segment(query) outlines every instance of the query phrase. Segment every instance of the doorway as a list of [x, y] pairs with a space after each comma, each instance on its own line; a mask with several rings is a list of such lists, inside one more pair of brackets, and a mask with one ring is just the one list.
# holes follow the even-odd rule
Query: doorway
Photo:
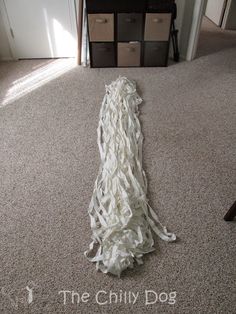
[[[195, 0], [193, 12], [192, 22], [188, 44], [186, 60], [190, 61], [198, 57], [219, 51], [228, 48], [235, 47], [236, 43], [235, 41], [236, 31], [236, 1], [232, 0], [217, 1], [218, 5], [216, 9], [216, 2], [211, 0]], [[221, 2], [221, 6], [219, 5]]]
[[225, 30], [218, 26], [211, 20], [208, 17], [204, 16], [202, 22], [201, 26], [199, 39], [197, 48], [196, 57], [197, 58], [216, 53], [222, 50], [229, 49], [235, 47], [236, 47], [236, 31], [234, 30]]

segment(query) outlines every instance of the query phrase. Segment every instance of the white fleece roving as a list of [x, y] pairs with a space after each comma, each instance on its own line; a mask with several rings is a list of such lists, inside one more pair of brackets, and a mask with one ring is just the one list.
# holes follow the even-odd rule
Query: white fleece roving
[[97, 130], [98, 138], [98, 143], [101, 160], [98, 176], [96, 180], [92, 197], [89, 207], [89, 213], [91, 222], [92, 236], [92, 242], [89, 248], [85, 253], [89, 260], [96, 263], [96, 268], [105, 273], [109, 272], [120, 277], [121, 272], [127, 268], [132, 268], [135, 260], [138, 264], [141, 264], [143, 255], [154, 250], [154, 242], [152, 232], [153, 231], [162, 239], [166, 241], [173, 241], [177, 238], [173, 233], [169, 233], [166, 229], [160, 222], [156, 214], [148, 204], [147, 193], [147, 182], [145, 173], [142, 167], [142, 146], [143, 138], [138, 117], [138, 106], [142, 101], [136, 91], [136, 84], [124, 77], [120, 77], [106, 88], [106, 93], [102, 103], [100, 114], [99, 125]]

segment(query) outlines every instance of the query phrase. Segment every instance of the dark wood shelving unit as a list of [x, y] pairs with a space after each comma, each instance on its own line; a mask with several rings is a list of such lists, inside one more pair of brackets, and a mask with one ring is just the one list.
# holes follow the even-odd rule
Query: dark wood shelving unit
[[115, 1], [109, 0], [86, 0], [86, 9], [88, 21], [89, 50], [90, 54], [90, 63], [91, 67], [144, 67], [167, 66], [168, 61], [171, 27], [176, 14], [176, 7], [174, 1], [154, 0], [119, 0]]

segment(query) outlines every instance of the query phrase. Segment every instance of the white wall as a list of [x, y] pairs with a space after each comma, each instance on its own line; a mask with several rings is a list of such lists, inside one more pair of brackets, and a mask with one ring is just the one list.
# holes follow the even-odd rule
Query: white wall
[[179, 18], [178, 16], [179, 21], [177, 25], [180, 31], [179, 38], [179, 43], [180, 57], [185, 60], [193, 60], [195, 56], [198, 38], [200, 30], [201, 25], [201, 21], [207, 2], [206, 0], [176, 0]]
[[181, 36], [181, 32], [183, 19], [185, 4], [186, 0], [176, 0], [177, 10], [177, 17], [175, 23], [176, 28], [179, 30], [179, 36]]
[[7, 35], [5, 31], [5, 27], [4, 25], [1, 10], [0, 13], [0, 60], [11, 60], [12, 58], [12, 57], [8, 40]]
[[222, 25], [221, 24], [223, 15], [226, 2], [226, 0], [208, 0], [207, 3], [207, 5], [205, 15], [211, 20], [218, 26]]
[[180, 57], [184, 59], [186, 59], [189, 40], [190, 33], [192, 24], [194, 7], [195, 3], [195, 0], [176, 0], [176, 1], [178, 12], [177, 11], [179, 21], [176, 23], [180, 31], [179, 34], [179, 43]]

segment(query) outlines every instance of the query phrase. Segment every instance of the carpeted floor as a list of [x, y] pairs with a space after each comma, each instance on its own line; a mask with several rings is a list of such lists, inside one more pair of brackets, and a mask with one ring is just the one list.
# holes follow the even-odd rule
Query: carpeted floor
[[[235, 286], [236, 253], [235, 246], [236, 224], [223, 221], [224, 214], [236, 198], [236, 97], [235, 93], [236, 79], [236, 47], [209, 54], [190, 63], [184, 62], [164, 68], [128, 69], [87, 69], [71, 66], [67, 60], [45, 61], [22, 61], [15, 63], [1, 63], [0, 68], [1, 99], [0, 118], [0, 207], [1, 211], [0, 246], [1, 271], [0, 276], [0, 313], [32, 313], [36, 314], [83, 313], [176, 313], [180, 314], [199, 313], [236, 313]], [[83, 253], [88, 247], [91, 234], [87, 210], [100, 161], [96, 141], [96, 131], [100, 106], [104, 93], [104, 86], [119, 76], [124, 75], [136, 81], [144, 102], [141, 106], [142, 129], [145, 137], [143, 159], [149, 182], [149, 197], [160, 218], [178, 237], [177, 243], [165, 243], [157, 239], [155, 252], [146, 256], [143, 265], [125, 272], [121, 279], [97, 272], [94, 265], [86, 260]], [[136, 304], [125, 303], [125, 292], [139, 293]], [[88, 292], [91, 296], [78, 304], [75, 294], [73, 304], [72, 291], [80, 294]], [[121, 302], [113, 297], [109, 305], [109, 291], [122, 294], [123, 298]], [[145, 290], [153, 290], [162, 298], [156, 302], [152, 291], [145, 300]], [[63, 294], [58, 292], [68, 290], [65, 306], [63, 304]], [[95, 296], [100, 291], [98, 302], [108, 302], [104, 305], [97, 304]], [[50, 71], [59, 67], [55, 76], [49, 75]], [[27, 289], [33, 289], [33, 302]], [[174, 290], [176, 294], [175, 304], [172, 304]], [[155, 302], [146, 306], [145, 301]]]
[[232, 30], [224, 30], [219, 27], [218, 27], [210, 20], [206, 17], [204, 16], [203, 18], [200, 36], [199, 39], [197, 54], [197, 57], [207, 56], [208, 55], [213, 54], [222, 50], [228, 49], [231, 48], [236, 47], [236, 31]]

